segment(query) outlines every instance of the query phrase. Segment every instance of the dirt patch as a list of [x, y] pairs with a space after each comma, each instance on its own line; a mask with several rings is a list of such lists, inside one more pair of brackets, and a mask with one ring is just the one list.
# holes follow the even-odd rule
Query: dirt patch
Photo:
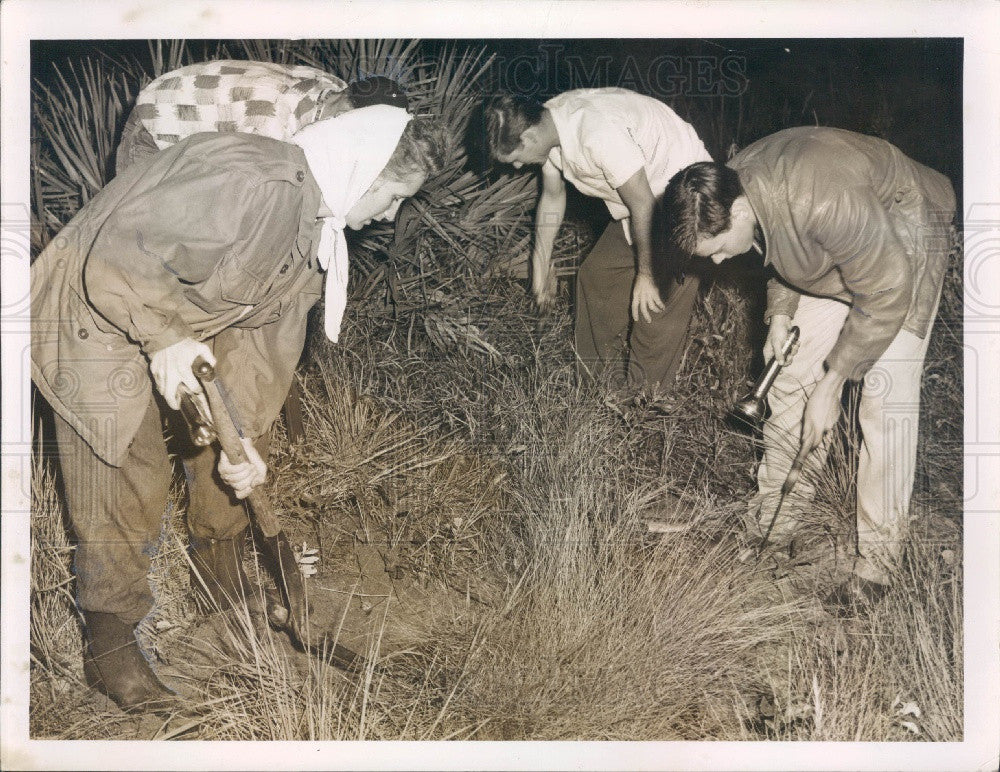
[[[318, 635], [326, 631], [337, 644], [376, 664], [399, 653], [418, 649], [429, 641], [430, 631], [438, 621], [464, 613], [472, 602], [469, 596], [438, 582], [421, 583], [415, 577], [395, 569], [390, 551], [373, 545], [334, 546], [317, 566], [317, 574], [306, 579], [310, 629]], [[195, 700], [204, 682], [224, 663], [253, 661], [255, 646], [268, 646], [296, 669], [304, 669], [310, 656], [294, 645], [287, 633], [270, 628], [263, 612], [265, 598], [263, 592], [228, 611], [194, 617], [158, 645], [163, 661], [158, 673], [182, 695]], [[256, 561], [248, 562], [248, 575], [264, 584], [269, 583]]]

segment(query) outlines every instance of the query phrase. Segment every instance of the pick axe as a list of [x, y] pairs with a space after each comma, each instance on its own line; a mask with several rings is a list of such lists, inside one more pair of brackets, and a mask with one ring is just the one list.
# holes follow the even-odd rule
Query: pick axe
[[[351, 669], [357, 668], [363, 659], [359, 654], [337, 643], [334, 636], [327, 632], [311, 634], [308, 619], [308, 606], [303, 578], [292, 549], [266, 493], [259, 487], [252, 490], [245, 500], [252, 521], [260, 531], [265, 552], [273, 568], [284, 606], [268, 603], [268, 617], [270, 622], [280, 629], [284, 629], [303, 648], [331, 659], [341, 666]], [[213, 366], [199, 356], [193, 364], [193, 372], [202, 384], [211, 414], [205, 418], [211, 422], [209, 437], [213, 431], [222, 449], [232, 463], [239, 464], [247, 461], [238, 426], [242, 425], [224, 385], [216, 374]]]

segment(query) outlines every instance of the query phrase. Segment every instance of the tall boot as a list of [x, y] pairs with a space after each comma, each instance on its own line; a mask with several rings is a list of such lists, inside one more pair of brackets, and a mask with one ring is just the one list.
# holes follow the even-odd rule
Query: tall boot
[[138, 646], [133, 625], [123, 622], [114, 614], [84, 610], [85, 628], [84, 675], [88, 684], [113, 700], [119, 707], [128, 712], [162, 711], [177, 707], [177, 695], [158, 680]]
[[256, 589], [250, 582], [243, 569], [243, 561], [247, 536], [247, 529], [232, 539], [222, 540], [189, 536], [189, 548], [193, 567], [191, 571], [191, 583], [199, 609], [204, 613], [229, 609], [245, 601], [253, 605], [257, 597]]
[[243, 560], [249, 527], [234, 538], [227, 540], [197, 537], [189, 533], [189, 550], [193, 566], [190, 579], [198, 608], [204, 614], [229, 610], [244, 603], [252, 614], [264, 614], [272, 625], [279, 628], [284, 626], [283, 610], [287, 614], [281, 595], [273, 588], [262, 588], [248, 579], [243, 567]]

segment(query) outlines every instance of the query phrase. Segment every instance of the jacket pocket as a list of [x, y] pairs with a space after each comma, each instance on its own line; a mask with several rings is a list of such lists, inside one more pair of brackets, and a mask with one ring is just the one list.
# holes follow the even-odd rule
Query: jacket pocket
[[116, 352], [127, 349], [134, 350], [136, 346], [126, 335], [97, 314], [75, 289], [70, 287], [66, 295], [68, 307], [63, 322], [63, 334], [77, 341], [79, 345], [106, 352]]
[[267, 266], [271, 271], [262, 270], [265, 266], [244, 255], [230, 255], [223, 261], [218, 270], [220, 297], [227, 301], [245, 305], [253, 305], [258, 303], [270, 285], [275, 266]]
[[227, 256], [221, 263], [216, 272], [219, 296], [224, 300], [244, 305], [255, 305], [264, 300], [279, 280], [284, 281], [296, 258], [297, 243], [293, 243], [290, 247], [280, 247], [273, 245], [259, 245], [260, 252], [251, 253], [244, 251], [235, 252]]

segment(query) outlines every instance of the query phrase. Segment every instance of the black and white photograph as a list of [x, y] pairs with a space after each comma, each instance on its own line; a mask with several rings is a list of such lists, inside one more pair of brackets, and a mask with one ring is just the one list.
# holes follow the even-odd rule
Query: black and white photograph
[[995, 769], [1000, 751], [997, 353], [1000, 347], [999, 9], [994, 3], [472, 3], [64, 3], [3, 3], [3, 768], [8, 769]]

